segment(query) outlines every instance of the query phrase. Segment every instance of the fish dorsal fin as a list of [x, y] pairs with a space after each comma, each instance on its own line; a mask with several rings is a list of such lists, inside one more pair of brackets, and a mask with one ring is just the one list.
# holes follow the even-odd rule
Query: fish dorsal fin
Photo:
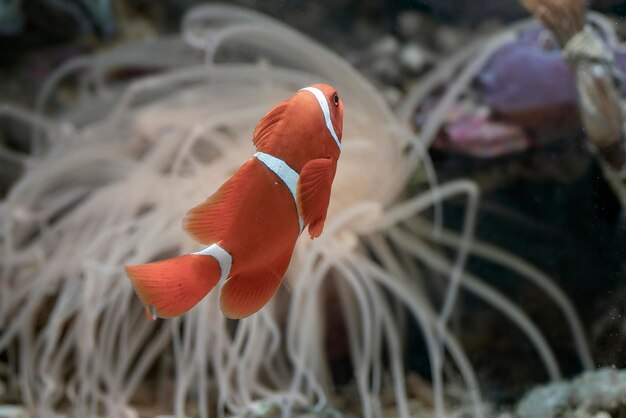
[[331, 188], [336, 169], [336, 161], [329, 159], [316, 159], [308, 162], [303, 168], [300, 174], [298, 185], [298, 202], [304, 223], [308, 225], [309, 233], [312, 239], [318, 237], [322, 232], [330, 199]]
[[260, 120], [255, 129], [253, 135], [253, 142], [257, 149], [258, 150], [263, 150], [275, 131], [277, 126], [282, 119], [289, 101], [285, 100], [277, 105]]
[[204, 244], [214, 244], [225, 238], [235, 219], [238, 208], [242, 207], [244, 197], [255, 187], [254, 176], [254, 169], [255, 159], [253, 158], [244, 163], [233, 176], [222, 185], [215, 193], [208, 197], [206, 201], [188, 211], [183, 221], [183, 229], [192, 236], [195, 240]]

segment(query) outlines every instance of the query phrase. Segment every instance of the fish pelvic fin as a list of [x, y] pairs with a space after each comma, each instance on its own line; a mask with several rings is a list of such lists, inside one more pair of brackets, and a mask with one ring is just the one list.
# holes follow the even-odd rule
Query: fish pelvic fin
[[136, 293], [147, 310], [151, 307], [156, 311], [156, 315], [162, 318], [172, 318], [183, 314], [192, 308], [211, 291], [220, 279], [221, 273], [220, 265], [215, 258], [203, 255], [189, 254], [174, 258], [146, 264], [125, 266], [126, 273], [130, 279]]
[[220, 298], [220, 303], [222, 311], [226, 317], [233, 319], [238, 319], [250, 316], [260, 310], [273, 296], [279, 288], [290, 261], [292, 253], [292, 251], [288, 251], [272, 263], [264, 268], [248, 271], [239, 272], [227, 281], [222, 288]]
[[308, 229], [311, 239], [319, 237], [322, 233], [330, 200], [331, 189], [336, 170], [337, 162], [331, 159], [314, 159], [305, 164], [300, 174], [298, 185], [298, 202], [304, 223], [308, 225]]

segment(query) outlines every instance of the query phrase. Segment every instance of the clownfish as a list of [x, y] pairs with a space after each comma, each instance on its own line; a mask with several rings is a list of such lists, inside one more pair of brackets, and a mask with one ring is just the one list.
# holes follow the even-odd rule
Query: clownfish
[[257, 152], [228, 180], [204, 202], [188, 211], [183, 221], [183, 229], [199, 242], [209, 246], [201, 251], [151, 263], [124, 267], [137, 295], [147, 308], [146, 313], [149, 318], [169, 318], [181, 315], [191, 309], [221, 281], [220, 308], [227, 318], [241, 318], [250, 316], [262, 308], [278, 290], [290, 261], [296, 241], [306, 227], [312, 240], [322, 233], [329, 203], [332, 185], [341, 151], [343, 120], [343, 104], [335, 89], [325, 84], [315, 84], [298, 91], [290, 98], [277, 105], [260, 120], [253, 133], [253, 141]]

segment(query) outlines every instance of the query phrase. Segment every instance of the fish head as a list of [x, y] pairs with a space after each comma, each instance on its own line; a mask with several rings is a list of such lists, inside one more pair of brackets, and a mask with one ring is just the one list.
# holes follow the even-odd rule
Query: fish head
[[320, 90], [324, 95], [328, 103], [332, 125], [339, 141], [341, 141], [343, 124], [343, 102], [337, 90], [328, 84], [319, 83], [311, 86]]
[[338, 159], [341, 151], [341, 142], [343, 126], [343, 103], [336, 89], [327, 84], [321, 83], [317, 83], [302, 89], [296, 95], [296, 100], [304, 108], [300, 115], [305, 119], [301, 121], [303, 126], [311, 127], [311, 132], [323, 153], [320, 156]]

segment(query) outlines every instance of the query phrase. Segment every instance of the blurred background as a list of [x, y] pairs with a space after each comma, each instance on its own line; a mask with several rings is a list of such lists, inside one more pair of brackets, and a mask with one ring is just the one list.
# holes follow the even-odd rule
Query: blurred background
[[[595, 367], [626, 368], [626, 230], [623, 207], [590, 149], [579, 117], [574, 79], [561, 60], [556, 42], [536, 27], [517, 32], [515, 46], [496, 49], [468, 84], [466, 94], [450, 107], [427, 152], [440, 184], [465, 178], [478, 186], [481, 196], [474, 237], [518, 256], [552, 278], [574, 304], [587, 335]], [[301, 32], [342, 57], [370, 82], [392, 111], [403, 114], [411, 131], [419, 133], [430, 112], [461, 71], [453, 74], [408, 111], [406, 97], [454, 56], [461, 56], [470, 44], [486, 42], [530, 16], [519, 1], [427, 0], [369, 1], [346, 0], [235, 0], [229, 3], [265, 14]], [[178, 35], [186, 11], [209, 2], [185, 0], [0, 0], [0, 102], [34, 110], [43, 85], [56, 68], [76, 57], [112, 51], [134, 42]], [[497, 408], [512, 409], [528, 391], [548, 378], [527, 338], [473, 295], [459, 296], [465, 311], [451, 319], [457, 337], [468, 352], [485, 399]], [[560, 312], [541, 291], [517, 281], [518, 274], [475, 256], [468, 259], [465, 268], [499, 290], [520, 306], [544, 332], [558, 359], [564, 378], [572, 379], [583, 371]], [[12, 156], [31, 154], [33, 144], [23, 139], [26, 132], [8, 117], [0, 117], [0, 144], [6, 152], [0, 155], [0, 199], [6, 198], [30, 167]], [[329, 348], [335, 383], [349, 385], [355, 373], [338, 329], [330, 332], [338, 345]], [[40, 110], [51, 118], [63, 115], [80, 94], [80, 85], [62, 82]], [[592, 0], [589, 8], [607, 18], [619, 39], [626, 35], [626, 1]], [[443, 205], [444, 227], [458, 232], [463, 228], [467, 204], [454, 198]], [[421, 377], [420, 384], [428, 386], [432, 377], [426, 355], [405, 355], [406, 369]], [[123, 82], [158, 73], [157, 69], [129, 67], [107, 74], [107, 82]], [[421, 352], [425, 343], [414, 320], [409, 320], [403, 331], [406, 352]], [[426, 174], [420, 171], [407, 182], [404, 193], [410, 196], [426, 189]], [[626, 390], [620, 404], [609, 411], [612, 417], [626, 417]], [[441, 288], [425, 289], [439, 303], [443, 298]], [[626, 64], [622, 49], [616, 50], [616, 61]], [[217, 55], [216, 62], [226, 62], [229, 55]], [[453, 252], [445, 248], [442, 253], [453, 259]], [[9, 398], [6, 403], [20, 403], [21, 399]], [[352, 410], [346, 416], [361, 416]]]

